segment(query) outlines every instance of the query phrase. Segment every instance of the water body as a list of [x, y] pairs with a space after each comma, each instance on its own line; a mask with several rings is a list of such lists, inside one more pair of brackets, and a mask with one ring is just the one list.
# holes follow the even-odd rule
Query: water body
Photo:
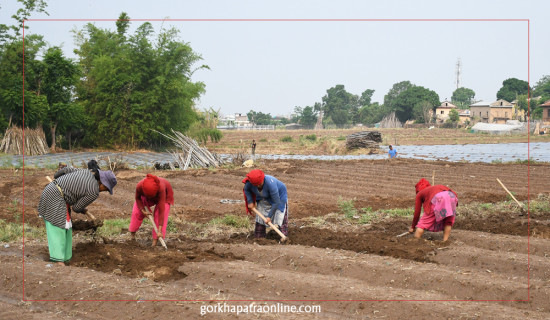
[[[440, 160], [456, 162], [484, 162], [489, 163], [498, 161], [507, 162], [521, 160], [527, 160], [529, 155], [530, 159], [537, 161], [550, 162], [550, 142], [529, 143], [483, 144], [422, 146], [395, 146], [399, 158], [405, 158], [431, 160]], [[38, 156], [26, 156], [24, 160], [25, 167], [56, 167], [60, 161], [78, 167], [94, 158], [109, 158], [112, 160], [117, 157], [122, 157], [129, 166], [135, 168], [152, 166], [156, 162], [167, 162], [172, 161], [172, 156], [168, 153], [131, 153], [109, 152], [83, 152], [79, 153], [68, 152], [64, 153], [50, 154]], [[328, 160], [387, 159], [387, 149], [385, 145], [381, 150], [385, 153], [370, 155], [256, 155], [263, 159]], [[23, 164], [23, 157], [6, 155], [0, 158], [0, 164], [4, 166], [9, 165], [19, 166]], [[231, 155], [222, 155], [222, 158], [228, 159]], [[100, 161], [100, 165], [105, 165], [105, 161]]]

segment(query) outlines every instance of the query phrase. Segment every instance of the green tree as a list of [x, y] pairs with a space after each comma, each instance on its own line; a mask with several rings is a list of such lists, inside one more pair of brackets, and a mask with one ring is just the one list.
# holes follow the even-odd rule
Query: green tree
[[78, 66], [70, 59], [64, 57], [62, 50], [58, 47], [52, 47], [47, 50], [44, 56], [44, 63], [42, 79], [42, 94], [47, 97], [48, 107], [47, 118], [51, 135], [51, 150], [55, 153], [56, 143], [56, 130], [59, 124], [66, 125], [62, 122], [69, 120], [66, 116], [70, 110], [75, 108], [72, 102], [72, 93], [80, 74]]
[[402, 93], [408, 89], [414, 87], [414, 85], [409, 81], [402, 81], [398, 83], [395, 83], [389, 91], [384, 97], [384, 106], [389, 109], [387, 110], [395, 111], [396, 109], [395, 102], [401, 93]]
[[83, 73], [82, 80], [77, 87], [77, 95], [89, 116], [93, 130], [88, 136], [90, 140], [98, 144], [131, 147], [150, 146], [161, 138], [153, 130], [170, 135], [170, 129], [183, 132], [189, 129], [192, 123], [198, 121], [198, 114], [194, 108], [195, 102], [205, 90], [204, 82], [191, 82], [191, 77], [196, 70], [209, 67], [205, 65], [195, 68], [195, 64], [202, 59], [188, 44], [180, 40], [178, 31], [174, 28], [162, 29], [155, 38], [153, 26], [147, 22], [139, 26], [133, 35], [126, 35], [129, 24], [129, 16], [123, 12], [118, 18], [116, 32], [89, 24], [76, 32], [75, 37], [78, 47], [76, 51]]
[[[0, 129], [5, 130], [8, 123], [22, 127], [24, 118], [26, 127], [34, 128], [40, 125], [44, 120], [47, 108], [47, 102], [45, 98], [41, 96], [41, 77], [43, 69], [43, 65], [42, 61], [38, 60], [39, 53], [45, 44], [41, 36], [33, 35], [28, 35], [24, 40], [13, 40], [0, 44], [0, 110], [4, 121], [0, 121], [5, 125]], [[24, 74], [23, 71], [23, 57], [24, 61]]]
[[[23, 22], [29, 18], [33, 12], [41, 12], [49, 15], [46, 9], [47, 5], [46, 1], [42, 0], [18, 0], [23, 6], [22, 8], [18, 9], [16, 13], [11, 16], [18, 24], [12, 25], [0, 24], [0, 45], [5, 42], [9, 42], [14, 41], [19, 39], [22, 34], [23, 26]], [[25, 29], [28, 29], [28, 26], [24, 26]]]
[[267, 114], [260, 112], [258, 112], [251, 110], [247, 114], [248, 120], [254, 124], [257, 125], [269, 125], [273, 124], [273, 117], [268, 112]]
[[467, 107], [473, 103], [474, 101], [475, 93], [472, 89], [461, 87], [460, 87], [453, 92], [451, 100], [453, 104], [457, 106], [462, 108]]
[[302, 125], [308, 127], [312, 127], [316, 124], [317, 120], [317, 114], [318, 112], [313, 108], [315, 107], [307, 106], [306, 107], [302, 109], [301, 107], [295, 107], [294, 112], [296, 115], [296, 121]]
[[348, 121], [348, 113], [346, 110], [342, 109], [337, 109], [339, 110], [336, 110], [332, 113], [331, 118], [334, 124], [339, 125], [343, 125], [347, 123]]
[[325, 91], [328, 93], [322, 98], [322, 104], [321, 108], [325, 117], [331, 119], [336, 124], [341, 125], [347, 123], [349, 119], [356, 122], [359, 109], [359, 97], [346, 91], [344, 85], [337, 85]]
[[546, 101], [550, 99], [550, 75], [545, 75], [535, 84], [534, 89], [533, 96], [536, 97], [540, 96], [542, 101]]
[[458, 111], [454, 108], [450, 110], [449, 115], [449, 120], [453, 123], [454, 123], [458, 122], [460, 118], [459, 115]]
[[381, 121], [384, 116], [388, 113], [384, 105], [380, 105], [377, 101], [375, 103], [368, 105], [363, 106], [359, 111], [360, 124], [361, 123], [368, 125], [372, 125]]
[[414, 103], [412, 115], [414, 119], [415, 119], [417, 123], [430, 123], [431, 121], [431, 114], [434, 108], [433, 104], [430, 102], [426, 100], [421, 100], [421, 101]]
[[514, 78], [510, 78], [503, 81], [503, 85], [497, 93], [497, 99], [503, 99], [509, 102], [514, 101], [518, 95], [524, 94], [528, 94], [529, 90], [529, 85], [527, 81], [521, 80]]
[[374, 94], [375, 90], [371, 89], [366, 89], [361, 95], [358, 102], [360, 107], [366, 106], [371, 104], [372, 95]]
[[[402, 122], [415, 118], [420, 121], [427, 121], [426, 117], [421, 116], [423, 111], [419, 111], [418, 109], [426, 105], [431, 106], [432, 110], [435, 106], [439, 105], [439, 96], [433, 91], [420, 86], [413, 86], [400, 93], [392, 102], [390, 111], [395, 111], [398, 119]], [[415, 111], [414, 112], [415, 106], [417, 110]], [[422, 103], [426, 101], [426, 104]]]

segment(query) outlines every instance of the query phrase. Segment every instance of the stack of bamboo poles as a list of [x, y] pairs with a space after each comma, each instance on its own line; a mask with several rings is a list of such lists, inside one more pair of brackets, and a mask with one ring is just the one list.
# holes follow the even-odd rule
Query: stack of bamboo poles
[[200, 147], [197, 141], [186, 136], [180, 132], [172, 130], [173, 136], [167, 135], [157, 131], [156, 132], [173, 141], [178, 150], [169, 151], [176, 163], [169, 162], [170, 169], [174, 170], [178, 168], [181, 170], [185, 170], [190, 167], [218, 167], [224, 162], [218, 155], [210, 153], [206, 148]]
[[24, 136], [24, 145], [23, 142], [23, 129], [13, 126], [7, 129], [0, 144], [0, 151], [9, 154], [22, 155], [23, 153], [28, 156], [41, 155], [48, 153], [48, 147], [43, 129], [25, 129]]
[[380, 132], [376, 131], [361, 131], [363, 132], [358, 132], [347, 136], [346, 141], [346, 148], [349, 150], [360, 148], [368, 148], [375, 149], [379, 148], [378, 143], [382, 142], [382, 137]]
[[388, 115], [387, 115], [381, 120], [379, 128], [402, 128], [403, 126], [396, 116], [395, 112], [393, 112]]

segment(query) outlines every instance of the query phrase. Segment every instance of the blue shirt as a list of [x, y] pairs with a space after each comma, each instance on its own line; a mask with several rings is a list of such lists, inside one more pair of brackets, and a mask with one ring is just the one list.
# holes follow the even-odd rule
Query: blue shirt
[[394, 158], [395, 157], [397, 152], [396, 151], [395, 149], [391, 149], [393, 150], [389, 150], [389, 152], [388, 152], [390, 156], [390, 158]]
[[280, 181], [274, 177], [269, 175], [265, 175], [263, 187], [261, 194], [257, 187], [248, 182], [244, 185], [244, 190], [248, 203], [253, 203], [253, 193], [255, 196], [257, 201], [266, 200], [270, 203], [272, 207], [269, 213], [268, 217], [272, 217], [277, 209], [284, 212], [286, 204], [288, 200], [287, 195], [287, 190], [285, 185]]

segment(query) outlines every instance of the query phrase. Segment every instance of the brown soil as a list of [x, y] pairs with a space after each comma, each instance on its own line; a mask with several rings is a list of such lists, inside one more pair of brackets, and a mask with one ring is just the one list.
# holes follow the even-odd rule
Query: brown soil
[[72, 222], [73, 230], [76, 231], [84, 231], [89, 230], [96, 231], [99, 227], [103, 226], [103, 221], [97, 220], [90, 221], [86, 220], [78, 220], [74, 219]]
[[[408, 235], [401, 238], [395, 237], [409, 228], [410, 219], [393, 218], [369, 225], [356, 225], [336, 219], [322, 219], [326, 214], [338, 212], [338, 199], [355, 199], [356, 208], [388, 209], [413, 207], [414, 201], [414, 185], [421, 176], [431, 180], [434, 170], [436, 183], [447, 184], [458, 193], [461, 205], [476, 202], [494, 203], [507, 199], [507, 195], [495, 179], [499, 178], [521, 201], [550, 191], [548, 165], [530, 165], [529, 189], [527, 185], [527, 167], [523, 165], [449, 163], [399, 159], [395, 161], [267, 161], [259, 167], [282, 180], [288, 186], [290, 215], [288, 244], [279, 244], [277, 235], [270, 231], [267, 239], [255, 240], [251, 231], [222, 233], [215, 236], [188, 238], [182, 234], [195, 223], [204, 223], [227, 214], [244, 215], [243, 204], [222, 204], [221, 199], [242, 200], [242, 178], [249, 169], [197, 170], [182, 172], [155, 172], [171, 181], [175, 191], [175, 203], [170, 218], [181, 231], [168, 233], [166, 251], [160, 245], [152, 249], [149, 229], [145, 225], [136, 242], [130, 242], [125, 229], [120, 236], [98, 239], [76, 232], [74, 237], [73, 258], [67, 268], [48, 262], [47, 242], [39, 240], [27, 240], [24, 247], [19, 243], [11, 243], [0, 250], [0, 319], [42, 319], [67, 318], [90, 319], [144, 319], [158, 316], [191, 319], [200, 318], [200, 307], [225, 302], [232, 305], [249, 305], [253, 299], [258, 304], [321, 305], [322, 314], [261, 314], [263, 318], [396, 319], [444, 318], [449, 319], [550, 319], [550, 240], [550, 212], [521, 217], [516, 213], [475, 213], [458, 217], [449, 242], [443, 244], [440, 233], [426, 233], [423, 239], [417, 240]], [[5, 205], [0, 212], [0, 219], [12, 222], [25, 220], [31, 226], [43, 227], [43, 223], [36, 215], [38, 200], [45, 184], [43, 171], [25, 171], [25, 204], [23, 216], [23, 190], [20, 172], [0, 171], [0, 197]], [[132, 208], [135, 185], [147, 172], [122, 171], [117, 174], [118, 182], [114, 195], [103, 194], [88, 208], [99, 220], [129, 217]], [[257, 318], [259, 314], [214, 314], [207, 318]], [[172, 300], [161, 302], [140, 302], [143, 300]]]

